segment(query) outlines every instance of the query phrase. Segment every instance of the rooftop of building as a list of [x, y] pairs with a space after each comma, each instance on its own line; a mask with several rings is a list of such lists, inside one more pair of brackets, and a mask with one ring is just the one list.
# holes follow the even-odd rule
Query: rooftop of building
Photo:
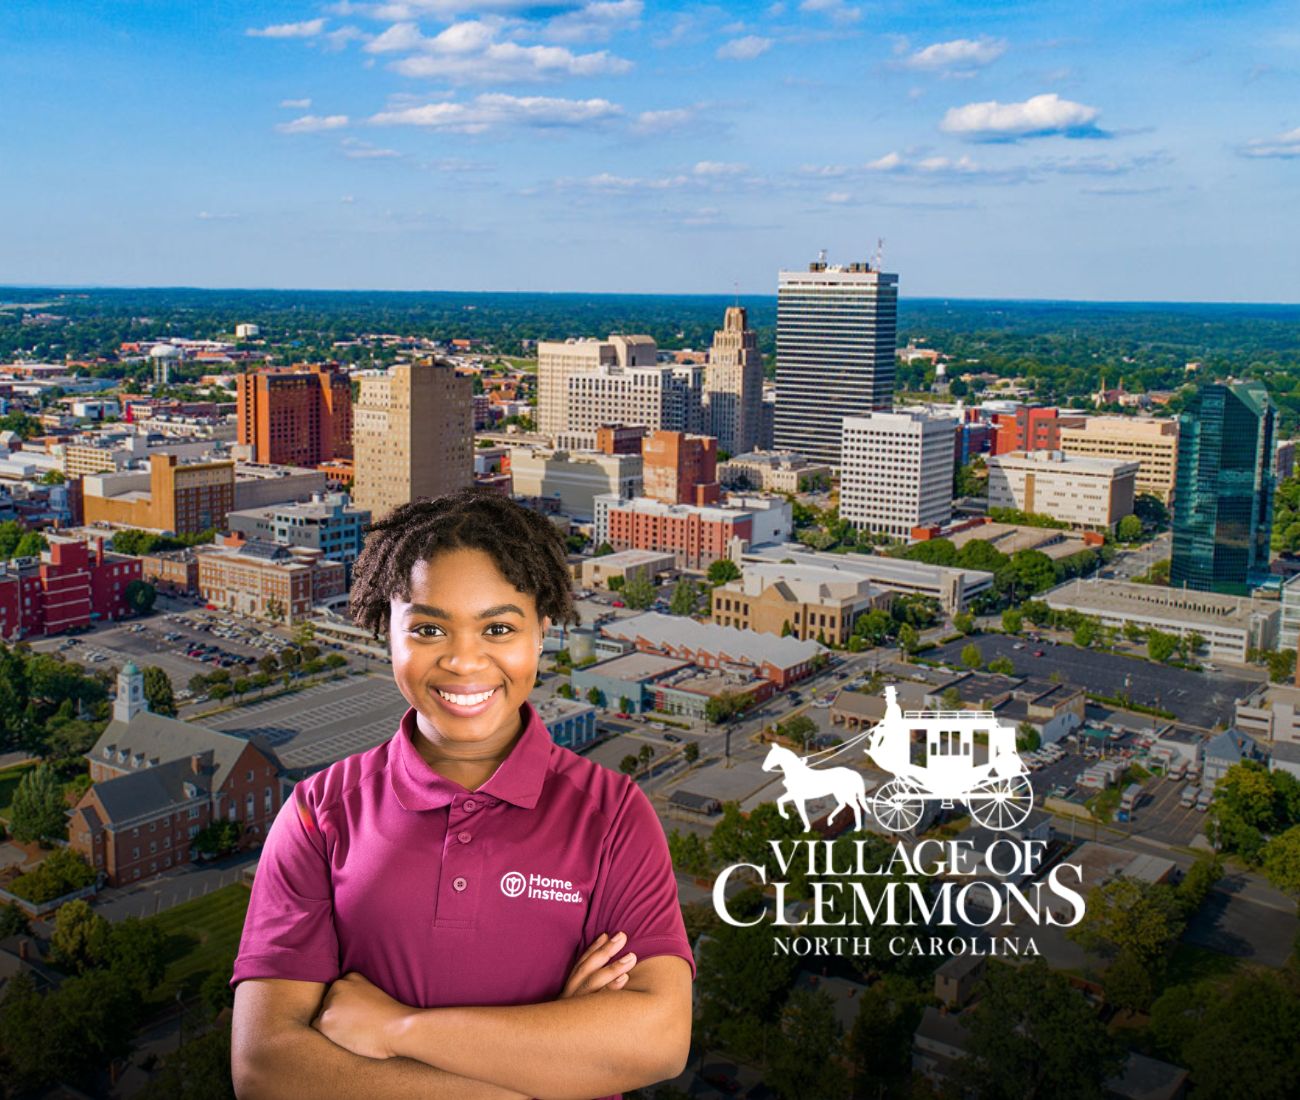
[[604, 677], [633, 683], [659, 679], [680, 670], [692, 667], [688, 662], [651, 653], [634, 650], [587, 667], [587, 669]]
[[662, 562], [666, 559], [673, 560], [673, 553], [639, 549], [629, 549], [595, 557], [583, 557], [579, 559], [580, 563], [594, 562], [599, 561], [603, 567], [625, 568], [631, 566], [646, 565]]
[[1052, 607], [1066, 606], [1081, 611], [1136, 615], [1153, 614], [1164, 610], [1169, 616], [1191, 617], [1214, 621], [1216, 625], [1247, 628], [1255, 615], [1278, 614], [1278, 602], [1188, 589], [1180, 589], [1125, 581], [1077, 578], [1047, 592], [1042, 598]]
[[971, 541], [979, 540], [986, 541], [1004, 554], [1010, 555], [1022, 550], [1039, 550], [1054, 559], [1066, 557], [1087, 547], [1082, 535], [1068, 530], [991, 522], [954, 532], [941, 534], [959, 549]]
[[788, 558], [796, 564], [823, 566], [832, 570], [869, 577], [887, 585], [892, 581], [907, 586], [941, 586], [948, 578], [961, 577], [968, 588], [975, 585], [990, 586], [994, 575], [983, 571], [935, 565], [877, 554], [832, 554], [810, 550], [802, 544], [787, 543], [776, 546], [751, 549], [744, 554], [746, 561], [780, 562]]
[[744, 565], [741, 578], [720, 586], [719, 590], [757, 597], [769, 587], [780, 585], [787, 600], [811, 603], [833, 600], [857, 600], [870, 597], [877, 591], [868, 578], [831, 569], [821, 566], [773, 563], [751, 564]]
[[1140, 464], [1136, 461], [1079, 455], [1059, 450], [1042, 449], [1031, 451], [1012, 451], [1004, 454], [988, 456], [987, 462], [991, 466], [1022, 467], [1027, 465], [1038, 468], [1047, 467], [1054, 469], [1068, 470], [1071, 474], [1084, 475], [1109, 476], [1138, 470]]
[[778, 668], [786, 668], [806, 662], [826, 648], [815, 642], [737, 629], [654, 612], [648, 612], [622, 620], [603, 624], [602, 631], [606, 636], [631, 640], [641, 639], [653, 646], [669, 645], [695, 653], [715, 654], [718, 659], [757, 664], [769, 663]]

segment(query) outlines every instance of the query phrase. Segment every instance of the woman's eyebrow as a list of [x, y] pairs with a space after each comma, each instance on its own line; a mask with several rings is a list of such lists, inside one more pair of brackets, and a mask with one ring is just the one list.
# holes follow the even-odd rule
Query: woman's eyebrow
[[[413, 603], [407, 606], [406, 613], [408, 617], [412, 615], [423, 615], [435, 618], [451, 619], [455, 617], [452, 614], [440, 608], [420, 603]], [[513, 613], [525, 618], [523, 610], [516, 605], [508, 603], [495, 606], [479, 612], [476, 617], [480, 620], [507, 613]]]

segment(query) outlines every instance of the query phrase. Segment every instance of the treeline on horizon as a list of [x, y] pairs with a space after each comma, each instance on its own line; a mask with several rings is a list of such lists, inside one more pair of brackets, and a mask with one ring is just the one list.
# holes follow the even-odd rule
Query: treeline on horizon
[[[335, 343], [379, 333], [443, 340], [468, 339], [502, 355], [528, 355], [534, 341], [635, 332], [651, 335], [662, 348], [707, 348], [729, 305], [746, 306], [772, 376], [776, 321], [776, 296], [456, 292], [5, 288], [0, 291], [0, 362], [20, 356], [39, 359], [114, 359], [122, 342], [178, 337], [232, 340], [236, 323], [254, 322], [278, 362], [331, 358], [360, 365], [391, 362], [396, 352], [372, 346], [337, 348]], [[1189, 381], [1234, 377], [1263, 379], [1283, 411], [1284, 429], [1300, 424], [1300, 305], [1116, 303], [901, 298], [897, 343], [934, 347], [950, 356], [949, 378], [972, 371], [1026, 379], [1036, 401], [1079, 404], [1102, 384], [1132, 392], [1177, 389]], [[934, 367], [920, 362], [899, 367], [898, 390], [922, 390], [934, 382]], [[65, 320], [32, 322], [41, 311]], [[1189, 361], [1203, 364], [1194, 376], [1184, 370]], [[42, 308], [17, 309], [16, 304], [44, 303]], [[1180, 411], [1177, 399], [1166, 411]]]

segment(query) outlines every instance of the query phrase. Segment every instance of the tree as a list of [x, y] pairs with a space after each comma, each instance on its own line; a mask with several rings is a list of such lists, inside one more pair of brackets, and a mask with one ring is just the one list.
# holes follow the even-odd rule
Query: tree
[[883, 609], [877, 608], [859, 616], [854, 625], [854, 635], [861, 637], [872, 645], [880, 645], [892, 635], [897, 628], [897, 624], [891, 615]]
[[108, 966], [125, 980], [140, 998], [146, 998], [162, 980], [165, 973], [167, 937], [157, 920], [128, 917], [112, 925], [109, 937], [107, 956]]
[[907, 978], [898, 974], [888, 974], [862, 991], [858, 1011], [848, 1037], [848, 1052], [855, 1078], [853, 1096], [868, 1097], [901, 1095], [900, 1085], [909, 1076], [912, 1039], [928, 998]]
[[630, 697], [624, 695], [619, 697], [619, 711], [625, 713], [631, 713], [633, 709], [633, 703]]
[[109, 958], [112, 927], [108, 921], [93, 910], [89, 903], [82, 898], [63, 904], [57, 911], [54, 930], [50, 940], [53, 963], [71, 974], [79, 974], [103, 966]]
[[622, 759], [619, 766], [619, 770], [624, 774], [629, 775], [633, 775], [639, 769], [640, 765], [637, 757], [632, 754], [627, 754]]
[[[1066, 934], [1087, 949], [1114, 960], [1123, 955], [1129, 955], [1128, 963], [1156, 978], [1162, 974], [1167, 956], [1183, 931], [1184, 919], [1176, 894], [1169, 886], [1120, 877], [1090, 891], [1083, 919]], [[1132, 1007], [1146, 1007], [1144, 1002]]]
[[314, 640], [315, 634], [315, 628], [312, 622], [304, 620], [300, 622], [293, 628], [292, 637], [294, 644], [304, 651], [304, 657], [306, 657], [305, 650], [308, 644]]
[[331, 653], [325, 656], [324, 661], [327, 668], [334, 670], [344, 667], [347, 663], [347, 659], [341, 653]]
[[778, 729], [782, 735], [800, 745], [801, 749], [807, 750], [812, 739], [817, 735], [818, 729], [817, 724], [806, 715], [800, 714], [791, 718]]
[[258, 668], [269, 676], [279, 670], [280, 662], [274, 653], [267, 653], [260, 658], [257, 663]]
[[174, 698], [171, 681], [165, 670], [156, 666], [147, 666], [142, 672], [144, 694], [149, 710], [153, 713], [169, 717], [176, 717], [179, 712]]
[[983, 663], [983, 658], [979, 646], [972, 642], [963, 647], [960, 658], [963, 665], [970, 669], [977, 669], [981, 667]]
[[66, 804], [61, 785], [53, 767], [43, 763], [26, 771], [18, 783], [10, 810], [10, 830], [14, 838], [22, 842], [51, 839], [66, 840], [67, 828]]
[[671, 613], [680, 616], [689, 616], [694, 610], [697, 597], [696, 584], [688, 578], [683, 578], [675, 586], [669, 607]]
[[1278, 889], [1295, 896], [1300, 906], [1300, 824], [1293, 826], [1270, 841], [1264, 848], [1262, 861], [1263, 869], [1270, 883]]
[[1178, 646], [1179, 639], [1177, 635], [1161, 631], [1151, 626], [1146, 630], [1148, 655], [1151, 660], [1163, 663], [1169, 660], [1174, 654]]
[[1001, 621], [1003, 630], [1009, 634], [1019, 634], [1023, 626], [1023, 614], [1019, 611], [1013, 608], [1009, 608], [1003, 611]]
[[266, 617], [273, 622], [280, 622], [284, 620], [285, 616], [285, 605], [276, 597], [270, 597], [267, 601], [265, 608]]
[[157, 594], [156, 590], [153, 585], [141, 580], [135, 579], [128, 583], [124, 591], [124, 600], [136, 615], [143, 615], [149, 613], [153, 608]]
[[1089, 648], [1097, 639], [1099, 625], [1097, 619], [1085, 616], [1080, 618], [1074, 629], [1072, 639], [1075, 645], [1084, 648]]
[[1019, 723], [1017, 727], [1016, 738], [1016, 747], [1017, 751], [1033, 752], [1041, 746], [1041, 735], [1038, 729], [1027, 720]]
[[796, 958], [772, 952], [771, 929], [760, 923], [751, 927], [717, 926], [703, 946], [698, 958], [699, 1021], [700, 1039], [705, 1044], [718, 1044], [742, 1056], [761, 1057], [766, 1029], [776, 1022], [783, 997], [789, 988], [798, 964]]
[[953, 619], [954, 629], [965, 636], [974, 633], [975, 629], [975, 619], [974, 615], [967, 611], [957, 612]]
[[779, 1026], [775, 1033], [776, 1041], [770, 1051], [765, 1079], [785, 1100], [821, 1100], [825, 1097], [842, 1096], [848, 1092], [848, 1080], [839, 1058], [843, 1037], [842, 1029], [836, 1017], [834, 1003], [824, 990], [800, 988], [791, 993], [781, 1014]]
[[1123, 542], [1135, 542], [1142, 537], [1144, 530], [1142, 520], [1135, 514], [1130, 514], [1120, 519], [1116, 529], [1116, 537]]
[[1003, 655], [995, 658], [988, 663], [987, 667], [987, 671], [1007, 676], [1013, 676], [1015, 672], [1014, 662], [1008, 657]]
[[574, 699], [574, 690], [571, 684], [566, 682], [559, 685], [556, 690], [556, 694], [569, 699]]
[[24, 911], [15, 903], [0, 904], [0, 940], [16, 935], [25, 935], [30, 933], [30, 926]]
[[904, 623], [899, 627], [897, 636], [898, 642], [905, 655], [910, 655], [914, 653], [919, 643], [919, 635], [916, 629], [909, 623]]
[[638, 570], [623, 584], [622, 597], [627, 607], [642, 610], [649, 607], [654, 601], [656, 597], [656, 590], [645, 570]]
[[742, 574], [740, 569], [733, 560], [724, 558], [717, 560], [710, 564], [707, 571], [707, 577], [710, 583], [714, 585], [724, 584], [740, 578]]
[[686, 743], [683, 752], [683, 756], [688, 764], [693, 764], [699, 759], [700, 753], [699, 744], [693, 740]]
[[1103, 1096], [1102, 1084], [1123, 1064], [1123, 1047], [1111, 1036], [1082, 995], [1062, 975], [1048, 969], [1040, 958], [1017, 968], [992, 961], [981, 984], [979, 1005], [970, 1018], [968, 1058], [959, 1064], [958, 1077], [962, 1087], [991, 1100], [1030, 1100], [1034, 1098]]
[[604, 695], [599, 688], [592, 686], [586, 693], [586, 700], [593, 705], [600, 706], [604, 706]]
[[[234, 1093], [231, 1064], [231, 1033], [229, 1027], [218, 1026], [165, 1057], [160, 1068], [136, 1095], [138, 1100], [228, 1100]], [[233, 993], [228, 986], [228, 975], [214, 971], [204, 983], [203, 990], [207, 990], [210, 984], [220, 987], [233, 998]]]
[[602, 557], [615, 553], [614, 549], [608, 541], [604, 541], [598, 546], [593, 553], [593, 557]]

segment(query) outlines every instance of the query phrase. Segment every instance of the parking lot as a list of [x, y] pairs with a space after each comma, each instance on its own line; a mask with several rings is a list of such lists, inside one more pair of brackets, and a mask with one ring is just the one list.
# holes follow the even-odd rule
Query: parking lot
[[33, 647], [44, 652], [59, 652], [89, 669], [119, 667], [132, 660], [140, 667], [148, 665], [160, 667], [167, 673], [180, 703], [187, 703], [187, 683], [197, 673], [207, 673], [221, 666], [235, 675], [244, 670], [256, 671], [256, 661], [268, 653], [277, 653], [290, 643], [288, 638], [262, 625], [203, 610], [190, 610], [182, 612], [158, 613], [144, 619], [117, 624], [106, 624], [78, 636], [38, 639]]
[[[957, 641], [928, 652], [926, 656], [958, 668], [962, 648], [972, 642], [978, 646], [985, 664], [998, 657], [1009, 657], [1017, 675], [1048, 679], [1057, 674], [1060, 682], [1084, 688], [1087, 692], [1110, 697], [1126, 695], [1137, 704], [1166, 709], [1176, 715], [1178, 722], [1209, 730], [1217, 723], [1231, 724], [1234, 718], [1234, 702], [1256, 686], [1255, 681], [1222, 672], [1193, 672], [1161, 665], [1140, 659], [1044, 641], [1036, 643], [996, 633]], [[1019, 640], [1023, 648], [1014, 648]]]

